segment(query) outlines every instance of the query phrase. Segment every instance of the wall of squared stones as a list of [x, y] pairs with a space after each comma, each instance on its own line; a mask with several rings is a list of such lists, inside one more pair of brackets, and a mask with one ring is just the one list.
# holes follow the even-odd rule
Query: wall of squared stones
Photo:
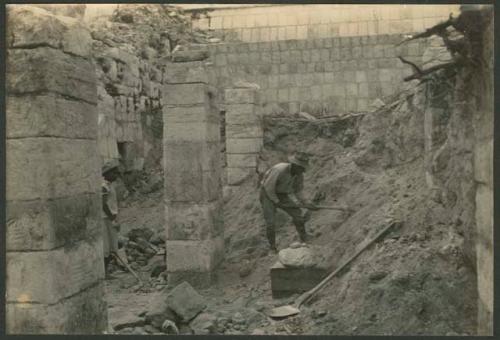
[[68, 334], [81, 333], [91, 334], [102, 333], [107, 327], [107, 313], [104, 298], [104, 267], [102, 258], [100, 178], [97, 145], [97, 99], [95, 74], [90, 55], [90, 35], [75, 18], [55, 15], [39, 7], [13, 5], [7, 8], [8, 24], [6, 94], [7, 113], [6, 170], [7, 181], [6, 264], [6, 333], [64, 333]]
[[317, 115], [343, 113], [347, 111], [366, 111], [374, 99], [391, 95], [399, 89], [403, 82], [403, 78], [413, 73], [410, 66], [401, 62], [396, 56], [402, 56], [421, 65], [424, 52], [429, 47], [426, 40], [419, 40], [395, 47], [405, 37], [399, 35], [388, 35], [344, 37], [304, 40], [288, 40], [268, 42], [219, 44], [211, 46], [218, 83], [220, 88], [229, 87], [235, 80], [239, 79], [259, 84], [261, 92], [259, 101], [264, 114], [283, 112], [293, 114], [302, 111]]
[[[144, 136], [144, 128], [151, 129], [152, 121], [150, 113], [156, 110], [160, 110], [160, 87], [162, 79], [162, 71], [157, 67], [153, 66], [152, 60], [145, 58], [140, 58], [131, 52], [119, 47], [111, 47], [98, 40], [93, 39], [93, 56], [98, 82], [97, 90], [98, 106], [98, 137], [99, 153], [103, 162], [114, 159], [122, 159], [125, 171], [141, 170], [152, 146], [146, 143]], [[143, 114], [147, 119], [143, 127], [142, 118]], [[117, 148], [120, 143], [123, 149]]]
[[215, 268], [224, 256], [224, 245], [222, 213], [222, 194], [220, 140], [220, 113], [214, 106], [215, 90], [210, 84], [210, 66], [204, 61], [189, 61], [170, 64], [166, 69], [162, 91], [164, 131], [163, 147], [164, 153], [165, 217], [168, 281], [173, 285], [185, 281], [196, 287], [206, 287], [212, 283]]
[[226, 148], [226, 172], [228, 185], [237, 185], [250, 176], [256, 173], [258, 157], [263, 145], [263, 130], [259, 108], [256, 104], [257, 100], [257, 90], [253, 88], [236, 87], [225, 90], [225, 116]]
[[229, 38], [246, 42], [266, 42], [284, 40], [293, 40], [316, 39], [335, 37], [398, 34], [423, 31], [426, 27], [430, 27], [442, 20], [448, 18], [450, 13], [459, 14], [459, 5], [326, 5], [312, 5], [274, 5], [234, 8], [213, 8], [209, 11], [197, 10], [197, 15], [193, 22], [193, 27], [197, 28], [214, 30]]

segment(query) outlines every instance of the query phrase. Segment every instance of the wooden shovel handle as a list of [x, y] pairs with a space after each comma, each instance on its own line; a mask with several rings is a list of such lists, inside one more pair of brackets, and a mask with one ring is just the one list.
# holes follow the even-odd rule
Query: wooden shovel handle
[[306, 302], [316, 294], [319, 290], [325, 286], [325, 284], [349, 264], [362, 252], [392, 227], [396, 224], [393, 222], [383, 229], [370, 241], [363, 247], [359, 250], [345, 262], [340, 266], [336, 270], [330, 274], [324, 279], [316, 286], [310, 290], [304, 293], [298, 297], [295, 304], [298, 309], [302, 304]]

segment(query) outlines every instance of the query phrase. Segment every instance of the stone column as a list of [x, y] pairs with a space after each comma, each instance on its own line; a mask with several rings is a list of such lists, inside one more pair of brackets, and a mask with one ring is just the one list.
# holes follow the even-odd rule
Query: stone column
[[7, 178], [6, 269], [6, 332], [29, 334], [99, 334], [107, 329], [107, 309], [104, 300], [104, 269], [102, 249], [100, 178], [97, 143], [96, 78], [90, 58], [90, 34], [75, 18], [55, 16], [44, 9], [28, 6], [10, 5], [8, 9], [7, 90], [7, 109], [6, 174]]
[[248, 177], [256, 173], [258, 156], [263, 145], [263, 131], [260, 117], [257, 113], [256, 98], [256, 89], [249, 87], [238, 87], [225, 90], [226, 111], [226, 140], [227, 162], [227, 183], [231, 186], [238, 185]]
[[[220, 146], [219, 115], [213, 104], [214, 95], [209, 84], [210, 65], [205, 60], [185, 61], [190, 55], [185, 51], [183, 61], [167, 64], [164, 73], [162, 96], [163, 106], [164, 136], [165, 216], [168, 283], [173, 285], [185, 280], [195, 287], [205, 287], [211, 283], [214, 277], [213, 272], [223, 257], [224, 247], [222, 209]], [[193, 55], [197, 56], [200, 51], [195, 51]]]
[[474, 177], [476, 184], [475, 204], [476, 208], [475, 214], [476, 224], [475, 236], [478, 295], [478, 335], [493, 336], [494, 282], [494, 240], [493, 236], [494, 218], [493, 194], [494, 190], [493, 164], [494, 160], [494, 130], [493, 126], [494, 110], [494, 57], [493, 48], [494, 44], [493, 11], [492, 7], [487, 5], [480, 5], [482, 12], [472, 13], [466, 13], [483, 25], [478, 31], [481, 33], [481, 39], [476, 39], [474, 43], [482, 47], [479, 53], [484, 62], [483, 66], [479, 72], [475, 72], [475, 77], [472, 81], [475, 86], [473, 96], [476, 106], [472, 109], [474, 133]]

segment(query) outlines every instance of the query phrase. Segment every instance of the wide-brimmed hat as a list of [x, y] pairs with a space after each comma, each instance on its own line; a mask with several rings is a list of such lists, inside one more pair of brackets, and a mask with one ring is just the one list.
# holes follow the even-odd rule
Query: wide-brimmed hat
[[110, 171], [119, 167], [119, 163], [118, 160], [114, 160], [116, 159], [108, 161], [103, 165], [102, 170], [102, 174], [104, 174]]
[[309, 165], [309, 158], [306, 154], [298, 153], [297, 154], [290, 156], [288, 159], [290, 163], [297, 165], [305, 169], [307, 169]]

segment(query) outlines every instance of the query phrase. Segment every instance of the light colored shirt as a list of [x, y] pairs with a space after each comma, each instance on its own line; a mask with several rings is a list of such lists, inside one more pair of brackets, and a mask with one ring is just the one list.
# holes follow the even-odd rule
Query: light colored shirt
[[[104, 179], [103, 178], [102, 187], [103, 201], [106, 206], [107, 206], [109, 210], [113, 215], [117, 215], [118, 213], [118, 209], [117, 196], [115, 188], [113, 184], [114, 183], [109, 182]], [[103, 210], [102, 214], [103, 218], [107, 218], [107, 216]]]
[[278, 163], [271, 168], [265, 173], [261, 184], [269, 197], [272, 201], [277, 202], [279, 201], [277, 194], [294, 194], [302, 202], [303, 178], [303, 174], [296, 175], [292, 175], [291, 170], [291, 163]]

